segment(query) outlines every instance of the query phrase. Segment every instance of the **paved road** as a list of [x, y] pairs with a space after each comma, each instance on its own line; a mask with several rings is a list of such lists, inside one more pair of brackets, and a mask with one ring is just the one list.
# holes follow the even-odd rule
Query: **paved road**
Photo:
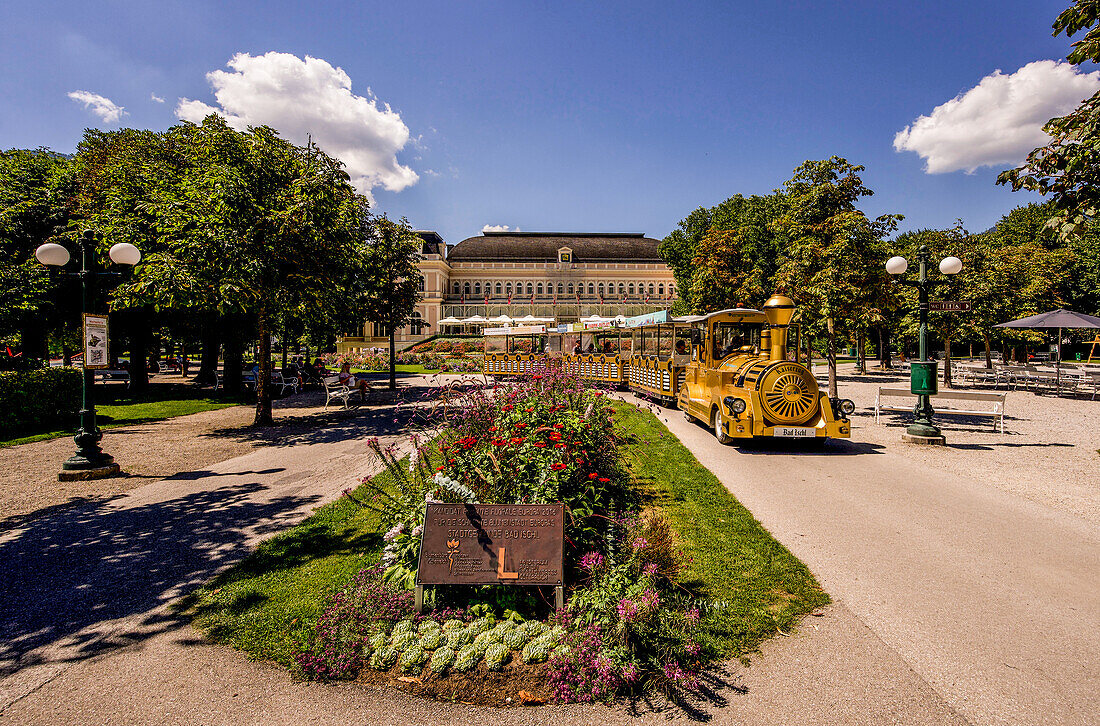
[[823, 453], [746, 450], [720, 446], [707, 429], [685, 421], [677, 410], [664, 413], [668, 426], [756, 517], [809, 566], [833, 598], [848, 608], [958, 712], [975, 724], [1100, 724], [1100, 532], [1084, 520], [1001, 491], [977, 479], [964, 478], [922, 466], [895, 452], [857, 442], [831, 442]]
[[407, 443], [389, 408], [379, 408], [304, 431], [282, 442], [198, 471], [182, 472], [114, 499], [50, 513], [0, 536], [0, 714], [7, 716], [8, 707], [73, 668], [182, 625], [168, 607], [172, 601], [246, 555], [257, 542], [297, 522], [370, 472], [371, 460], [364, 439], [377, 434], [383, 442]]

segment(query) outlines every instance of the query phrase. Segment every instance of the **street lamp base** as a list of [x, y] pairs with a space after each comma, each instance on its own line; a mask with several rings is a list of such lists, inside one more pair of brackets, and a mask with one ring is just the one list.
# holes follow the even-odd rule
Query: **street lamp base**
[[63, 469], [58, 474], [58, 481], [80, 481], [106, 478], [119, 475], [121, 471], [119, 463], [110, 463], [90, 468], [76, 469]]
[[902, 441], [909, 443], [933, 445], [946, 445], [945, 437], [941, 435], [928, 436], [913, 434], [906, 432], [901, 435]]

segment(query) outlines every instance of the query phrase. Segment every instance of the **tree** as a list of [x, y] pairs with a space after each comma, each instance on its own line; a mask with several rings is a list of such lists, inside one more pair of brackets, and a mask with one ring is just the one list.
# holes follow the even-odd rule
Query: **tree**
[[43, 148], [33, 150], [11, 150], [0, 153], [0, 336], [15, 345], [14, 337], [18, 336], [18, 344], [28, 356], [43, 357], [47, 356], [47, 335], [51, 329], [64, 327], [68, 313], [76, 314], [78, 297], [34, 258], [34, 251], [39, 245], [63, 236], [69, 223], [72, 191], [71, 163], [69, 159]]
[[423, 279], [418, 267], [422, 240], [413, 231], [404, 218], [395, 223], [383, 215], [373, 220], [364, 230], [367, 236], [364, 252], [363, 266], [369, 276], [365, 278], [364, 303], [367, 319], [381, 326], [389, 338], [389, 389], [396, 390], [395, 333], [397, 329], [409, 323], [421, 294]]
[[[185, 123], [165, 131], [163, 143], [183, 159], [163, 193], [148, 198], [134, 209], [150, 216], [150, 226], [162, 244], [138, 269], [136, 278], [117, 292], [119, 304], [147, 303], [159, 307], [219, 310], [225, 331], [245, 331], [253, 322], [259, 341], [256, 425], [271, 425], [271, 337], [287, 314], [323, 313], [347, 293], [340, 284], [363, 274], [362, 231], [367, 201], [355, 193], [340, 163], [311, 144], [300, 148], [279, 137], [271, 127], [253, 127], [241, 133], [213, 114], [199, 125]], [[226, 336], [226, 374], [241, 371], [234, 363], [237, 335]]]
[[[1100, 91], [1067, 115], [1049, 120], [1043, 130], [1052, 137], [1049, 143], [1032, 151], [1021, 167], [1000, 173], [996, 183], [1012, 185], [1013, 190], [1027, 189], [1051, 196], [1055, 211], [1051, 222], [1063, 236], [1076, 234], [1090, 220], [1094, 219], [1100, 209]], [[1064, 32], [1068, 38], [1082, 30], [1089, 29], [1084, 37], [1074, 43], [1066, 59], [1077, 66], [1085, 62], [1100, 62], [1100, 3], [1095, 0], [1078, 0], [1059, 15], [1053, 25], [1054, 37]]]
[[826, 160], [804, 162], [782, 189], [787, 201], [786, 211], [771, 223], [771, 228], [780, 239], [783, 255], [776, 277], [777, 287], [792, 297], [800, 307], [804, 324], [820, 321], [825, 331], [830, 396], [836, 397], [836, 341], [842, 321], [872, 320], [867, 311], [876, 299], [875, 291], [883, 286], [882, 262], [884, 258], [882, 239], [895, 229], [900, 215], [886, 215], [872, 221], [856, 208], [856, 200], [874, 193], [864, 186], [858, 174], [865, 169], [836, 156]]

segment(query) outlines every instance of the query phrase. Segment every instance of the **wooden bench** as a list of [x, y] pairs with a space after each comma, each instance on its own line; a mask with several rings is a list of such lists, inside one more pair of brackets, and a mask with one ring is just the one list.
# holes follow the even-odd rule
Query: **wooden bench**
[[[998, 392], [954, 391], [950, 389], [931, 396], [936, 414], [992, 417], [999, 421], [1000, 432], [1004, 434], [1004, 413], [1006, 393]], [[876, 395], [875, 406], [875, 422], [878, 423], [881, 411], [896, 412], [914, 412], [916, 402], [909, 406], [885, 405], [881, 399], [891, 397], [917, 397], [907, 388], [897, 388], [879, 387]], [[940, 401], [987, 402], [993, 404], [991, 409], [944, 407], [938, 405]], [[997, 420], [993, 424], [996, 432]]]
[[112, 382], [124, 382], [128, 390], [131, 382], [129, 371], [124, 369], [114, 370], [102, 369], [95, 371], [95, 375], [98, 380], [103, 383]]

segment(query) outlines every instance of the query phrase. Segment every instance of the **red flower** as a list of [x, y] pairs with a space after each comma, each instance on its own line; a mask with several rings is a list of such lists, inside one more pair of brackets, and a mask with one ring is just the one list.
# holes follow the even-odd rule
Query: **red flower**
[[584, 464], [583, 459], [576, 459], [576, 463], [580, 464]]
[[535, 447], [542, 448], [546, 447], [546, 443], [544, 442], [536, 442], [534, 445]]
[[503, 406], [502, 405], [501, 410], [505, 412], [513, 410], [513, 406], [511, 404], [507, 404]]
[[610, 481], [610, 479], [605, 477], [600, 477], [598, 482], [605, 483], [611, 482]]
[[452, 458], [450, 458], [449, 460], [448, 458], [448, 463], [455, 463], [456, 459]]
[[528, 424], [521, 422], [515, 424], [516, 428], [523, 428], [527, 426]]
[[529, 413], [534, 411], [534, 408], [526, 408], [525, 411]]
[[445, 467], [441, 465], [436, 468], [436, 471], [442, 471], [446, 468]]
[[591, 473], [587, 476], [590, 480], [595, 479], [599, 476], [598, 475], [597, 473]]
[[552, 465], [551, 469], [558, 471], [562, 470], [566, 468], [565, 464], [559, 462]]
[[524, 438], [520, 437], [515, 437], [511, 439], [511, 443], [516, 445], [521, 444], [524, 440]]
[[567, 445], [563, 443], [557, 443], [553, 445], [555, 446], [553, 447], [561, 449], [562, 448], [566, 448]]
[[560, 423], [554, 423], [553, 426], [553, 428], [559, 428], [557, 429], [563, 428], [564, 425]]
[[594, 396], [599, 397], [603, 395], [603, 392], [601, 391], [595, 391], [594, 394]]
[[493, 426], [489, 428], [488, 431], [493, 432], [497, 430], [497, 426]]

